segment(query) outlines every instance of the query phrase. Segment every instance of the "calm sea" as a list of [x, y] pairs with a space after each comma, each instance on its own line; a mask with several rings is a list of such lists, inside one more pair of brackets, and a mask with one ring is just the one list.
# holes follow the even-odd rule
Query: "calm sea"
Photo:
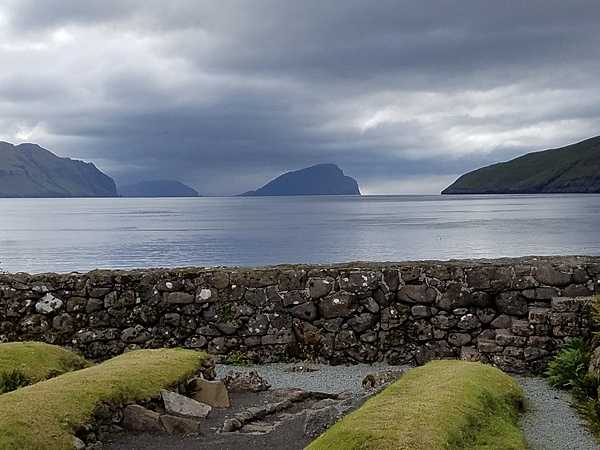
[[577, 254], [600, 255], [600, 195], [531, 195], [527, 196], [393, 196], [339, 197], [144, 199], [0, 199], [0, 267], [9, 271], [82, 271], [98, 268], [125, 268], [159, 266], [268, 265], [282, 263], [321, 263], [363, 260], [392, 261], [419, 259], [481, 258], [508, 256]]

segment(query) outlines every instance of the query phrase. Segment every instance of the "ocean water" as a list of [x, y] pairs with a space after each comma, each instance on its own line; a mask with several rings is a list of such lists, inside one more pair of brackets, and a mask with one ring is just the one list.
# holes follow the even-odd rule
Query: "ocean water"
[[117, 268], [232, 265], [253, 266], [287, 263], [321, 263], [359, 261], [396, 261], [426, 259], [487, 258], [510, 256], [583, 254], [600, 256], [600, 195], [496, 195], [492, 196], [405, 196], [134, 199], [0, 199], [0, 267], [8, 271], [47, 272], [87, 271], [96, 268]]

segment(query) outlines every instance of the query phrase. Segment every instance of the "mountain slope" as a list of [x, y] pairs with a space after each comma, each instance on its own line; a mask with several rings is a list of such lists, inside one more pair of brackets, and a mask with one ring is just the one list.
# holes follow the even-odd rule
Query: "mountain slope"
[[463, 194], [560, 193], [600, 193], [600, 136], [560, 148], [530, 153], [507, 162], [492, 165], [468, 173], [462, 176], [455, 182], [444, 190], [441, 194]]
[[23, 144], [15, 146], [5, 142], [0, 142], [0, 197], [111, 197], [116, 196], [116, 187], [114, 181], [95, 167], [94, 164], [57, 156], [51, 152], [35, 144]]
[[257, 190], [247, 192], [240, 195], [244, 196], [285, 196], [308, 195], [361, 195], [358, 184], [355, 179], [345, 175], [341, 169], [335, 164], [321, 164], [295, 171], [288, 172], [276, 178]]
[[198, 197], [199, 193], [194, 189], [176, 180], [151, 180], [118, 187], [119, 194], [124, 197]]

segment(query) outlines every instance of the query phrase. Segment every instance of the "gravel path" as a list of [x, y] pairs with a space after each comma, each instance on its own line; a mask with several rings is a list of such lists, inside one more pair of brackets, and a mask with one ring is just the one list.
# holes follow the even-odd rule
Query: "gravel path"
[[515, 377], [524, 389], [526, 401], [526, 411], [522, 419], [522, 425], [525, 436], [532, 450], [600, 450], [600, 446], [596, 442], [593, 436], [587, 429], [585, 423], [570, 405], [571, 397], [568, 392], [558, 390], [550, 387], [544, 379], [532, 377]]
[[362, 392], [362, 381], [366, 375], [387, 370], [396, 370], [407, 369], [407, 367], [393, 366], [382, 364], [361, 364], [346, 366], [334, 366], [315, 364], [308, 364], [309, 367], [319, 369], [313, 372], [289, 372], [290, 368], [295, 365], [282, 363], [278, 364], [268, 364], [252, 366], [239, 366], [217, 365], [217, 378], [222, 378], [229, 370], [242, 371], [254, 370], [271, 383], [272, 388], [299, 388], [304, 390], [331, 393], [338, 393], [346, 391], [357, 393]]

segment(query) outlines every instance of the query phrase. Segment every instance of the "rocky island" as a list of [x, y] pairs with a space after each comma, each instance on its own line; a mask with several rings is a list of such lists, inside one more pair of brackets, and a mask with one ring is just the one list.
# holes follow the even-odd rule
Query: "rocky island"
[[361, 195], [357, 181], [351, 177], [345, 175], [341, 169], [335, 164], [320, 164], [295, 171], [288, 172], [276, 178], [257, 190], [245, 192], [240, 196], [288, 196], [311, 195]]
[[507, 162], [499, 163], [478, 169], [462, 176], [454, 183], [442, 191], [442, 194], [524, 194], [547, 193], [600, 193], [600, 135], [565, 147], [530, 153]]
[[51, 197], [113, 197], [117, 196], [116, 186], [113, 180], [97, 168], [94, 164], [68, 158], [59, 157], [53, 153], [35, 144], [30, 143], [15, 145], [5, 142], [0, 142], [0, 197], [21, 198], [32, 197], [36, 198]]
[[191, 187], [175, 180], [149, 180], [123, 186], [119, 186], [119, 194], [123, 197], [136, 197], [140, 198], [155, 197], [198, 197], [199, 193]]

